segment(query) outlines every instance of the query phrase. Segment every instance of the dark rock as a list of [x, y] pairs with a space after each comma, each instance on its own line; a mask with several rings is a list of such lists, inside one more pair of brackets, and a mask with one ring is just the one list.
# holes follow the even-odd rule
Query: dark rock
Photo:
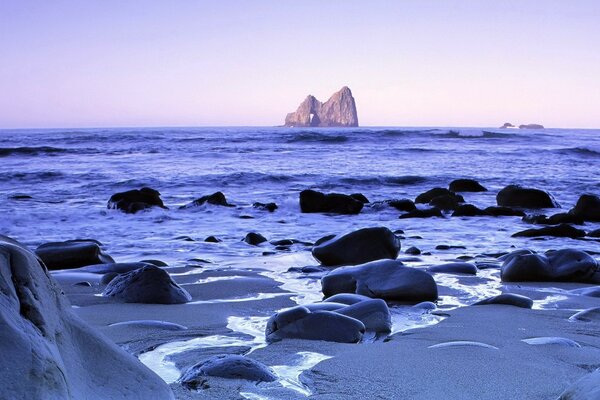
[[144, 187], [141, 189], [117, 193], [111, 196], [107, 204], [107, 208], [120, 210], [124, 212], [133, 214], [143, 210], [155, 207], [166, 209], [160, 197], [160, 193], [152, 188]]
[[460, 199], [463, 198], [456, 195], [441, 195], [443, 196], [438, 196], [432, 199], [429, 203], [430, 206], [438, 208], [445, 211], [452, 210], [456, 210], [459, 206]]
[[401, 262], [393, 260], [380, 260], [356, 266], [338, 268], [323, 277], [321, 281], [323, 294], [327, 297], [340, 293], [355, 293], [374, 298], [380, 298], [385, 300], [412, 303], [417, 303], [423, 301], [433, 301], [437, 299], [437, 286], [431, 275], [421, 270], [406, 267]]
[[502, 281], [509, 282], [532, 281], [537, 282], [570, 282], [594, 283], [598, 281], [597, 273], [598, 267], [596, 260], [588, 254], [582, 251], [570, 249], [565, 249], [547, 253], [546, 255], [536, 254], [530, 251], [518, 251], [511, 253], [504, 257], [504, 261], [501, 270], [501, 277]]
[[557, 208], [560, 206], [548, 192], [542, 190], [522, 187], [518, 185], [508, 185], [498, 193], [496, 198], [498, 206], [509, 207], [532, 208], [532, 209], [543, 208]]
[[71, 240], [61, 242], [51, 242], [40, 245], [35, 251], [36, 255], [43, 261], [47, 268], [52, 270], [77, 268], [89, 265], [108, 263], [114, 263], [113, 259], [102, 251], [99, 242], [93, 240], [81, 239]]
[[589, 232], [587, 236], [591, 237], [600, 238], [600, 229], [597, 229], [590, 232]]
[[254, 219], [256, 218], [250, 215], [240, 215], [239, 218], [242, 219]]
[[174, 238], [176, 239], [174, 240], [180, 240], [185, 241], [192, 242], [196, 241], [194, 239], [188, 236], [179, 236]]
[[583, 194], [578, 200], [574, 208], [569, 211], [570, 214], [586, 221], [596, 222], [600, 222], [600, 198], [597, 196], [589, 194]]
[[441, 244], [443, 245], [438, 245], [434, 248], [437, 250], [443, 250], [460, 249], [466, 249], [466, 247], [461, 245], [445, 245]]
[[427, 218], [436, 217], [443, 218], [443, 215], [440, 209], [434, 207], [427, 209], [416, 209], [407, 213], [400, 215], [398, 219], [419, 218]]
[[119, 275], [119, 273], [115, 272], [109, 272], [105, 274], [104, 273], [100, 280], [100, 284], [105, 285], [106, 285], [112, 281], [115, 277]]
[[180, 207], [180, 209], [184, 209], [201, 206], [201, 205], [206, 204], [229, 207], [235, 207], [228, 203], [225, 196], [222, 192], [215, 192], [214, 194], [208, 195], [203, 196], [197, 199], [192, 202]]
[[427, 271], [431, 273], [439, 273], [462, 274], [466, 274], [475, 275], [479, 269], [476, 266], [470, 263], [462, 262], [455, 262], [453, 263], [448, 263], [440, 265], [433, 266], [428, 268]]
[[421, 254], [421, 250], [418, 248], [414, 246], [413, 246], [409, 248], [405, 251], [406, 254], [413, 255], [419, 255]]
[[272, 202], [270, 203], [265, 203], [255, 202], [253, 205], [253, 207], [258, 209], [265, 210], [269, 212], [273, 212], [278, 208], [277, 204]]
[[320, 340], [344, 343], [355, 343], [360, 341], [366, 329], [363, 323], [354, 318], [331, 311], [322, 311], [312, 312], [307, 308], [302, 306], [298, 306], [277, 313], [268, 320], [265, 333], [267, 342], [272, 342], [279, 341], [285, 338], [291, 338], [311, 340]]
[[449, 184], [449, 190], [453, 192], [483, 192], [488, 190], [475, 180], [471, 179], [456, 179]]
[[181, 377], [178, 381], [185, 387], [192, 390], [200, 389], [205, 385], [206, 377], [210, 376], [231, 379], [240, 379], [258, 382], [273, 382], [278, 378], [269, 367], [257, 361], [241, 355], [233, 355], [229, 354], [211, 357], [189, 368]]
[[578, 321], [583, 322], [590, 322], [594, 321], [596, 322], [600, 322], [600, 307], [589, 308], [578, 312], [572, 315], [568, 320], [574, 322]]
[[243, 240], [245, 242], [251, 245], [256, 246], [267, 241], [265, 237], [258, 233], [252, 232], [251, 232], [247, 234]]
[[270, 242], [272, 245], [277, 246], [290, 246], [298, 242], [292, 239], [283, 239], [281, 240], [274, 240]]
[[349, 88], [344, 86], [341, 90], [335, 93], [324, 103], [322, 103], [310, 94], [300, 105], [296, 111], [288, 114], [285, 119], [285, 126], [298, 127], [358, 127], [358, 121], [355, 101]]
[[556, 225], [566, 223], [570, 224], [583, 225], [584, 223], [583, 219], [571, 214], [567, 213], [559, 213], [548, 217], [545, 215], [527, 215], [521, 219], [525, 222], [543, 225]]
[[366, 204], [370, 203], [370, 202], [366, 196], [365, 196], [361, 193], [354, 193], [349, 196], [356, 200], [362, 202], [360, 203]]
[[489, 206], [491, 207], [487, 207], [484, 211], [491, 215], [496, 216], [517, 216], [521, 217], [525, 216], [525, 213], [521, 210], [516, 210], [509, 207], [493, 206]]
[[367, 296], [357, 294], [349, 293], [340, 293], [327, 298], [324, 300], [325, 302], [338, 303], [342, 304], [349, 305], [355, 304], [366, 300], [370, 300], [371, 298]]
[[111, 280], [103, 291], [103, 296], [111, 297], [123, 302], [128, 303], [167, 304], [180, 304], [185, 303], [191, 300], [191, 296], [187, 291], [176, 284], [169, 276], [167, 272], [153, 265], [148, 265], [139, 269], [127, 273], [121, 274]]
[[461, 196], [445, 188], [436, 187], [425, 192], [417, 196], [414, 203], [430, 203], [434, 198], [442, 196], [449, 196], [455, 198], [459, 202], [464, 202], [464, 198]]
[[152, 264], [144, 262], [134, 262], [130, 263], [116, 263], [96, 264], [83, 267], [79, 268], [79, 271], [84, 272], [88, 272], [98, 274], [105, 274], [109, 273], [114, 272], [118, 274], [130, 272]]
[[367, 331], [382, 332], [391, 332], [392, 326], [390, 311], [385, 301], [381, 299], [371, 299], [367, 300], [364, 300], [345, 307], [336, 309], [336, 313], [357, 319], [363, 323]]
[[33, 199], [33, 197], [29, 195], [19, 194], [13, 194], [15, 195], [11, 195], [7, 198], [14, 200], [26, 200]]
[[205, 241], [203, 242], [216, 243], [222, 242], [223, 241], [214, 236], [209, 236], [203, 240]]
[[548, 236], [559, 237], [580, 238], [586, 236], [585, 231], [576, 228], [568, 224], [559, 224], [561, 225], [549, 226], [537, 229], [530, 229], [518, 232], [512, 235], [512, 237], [535, 237]]
[[275, 246], [275, 250], [282, 251], [289, 251], [291, 250], [289, 246]]
[[392, 199], [394, 200], [389, 200], [385, 201], [386, 204], [400, 211], [410, 212], [416, 209], [416, 206], [412, 200], [408, 199]]
[[463, 217], [484, 216], [488, 216], [490, 215], [487, 211], [479, 209], [479, 208], [471, 204], [465, 204], [459, 206], [455, 208], [455, 210], [452, 215], [454, 217]]
[[509, 305], [518, 307], [531, 309], [533, 305], [533, 300], [528, 297], [521, 295], [509, 293], [499, 295], [479, 301], [473, 304], [474, 306], [481, 305], [489, 305], [494, 304]]
[[327, 269], [323, 267], [319, 266], [306, 266], [302, 267], [290, 267], [287, 272], [292, 272], [311, 273], [318, 273], [327, 271]]
[[301, 212], [306, 213], [326, 213], [349, 214], [357, 214], [363, 209], [363, 203], [355, 199], [348, 195], [335, 193], [326, 194], [312, 190], [305, 190], [300, 193], [300, 204]]
[[401, 246], [400, 242], [397, 238], [388, 228], [382, 227], [376, 227], [372, 228], [364, 228], [339, 237], [335, 237], [325, 242], [321, 242], [313, 248], [312, 253], [315, 258], [324, 265], [330, 266], [341, 265], [351, 265], [362, 264], [371, 261], [381, 259], [396, 259]]
[[323, 243], [332, 239], [336, 237], [336, 235], [335, 234], [331, 234], [320, 238], [319, 239], [315, 241], [314, 246], [318, 246]]

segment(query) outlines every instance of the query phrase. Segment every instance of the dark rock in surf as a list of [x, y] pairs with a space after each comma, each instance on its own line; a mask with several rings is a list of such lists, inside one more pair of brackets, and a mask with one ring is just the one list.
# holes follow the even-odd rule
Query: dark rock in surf
[[42, 260], [49, 270], [78, 268], [89, 265], [108, 263], [114, 263], [114, 260], [107, 254], [103, 252], [98, 241], [86, 239], [78, 239], [76, 240], [70, 240], [62, 242], [51, 242], [40, 245], [35, 251], [36, 255]]
[[600, 238], [600, 229], [597, 229], [592, 231], [587, 234], [588, 237]]
[[267, 239], [259, 233], [251, 232], [247, 234], [243, 240], [245, 242], [250, 245], [257, 246], [262, 243], [267, 242]]
[[532, 208], [532, 209], [545, 208], [558, 208], [559, 206], [552, 196], [547, 192], [539, 189], [522, 187], [518, 185], [509, 185], [504, 188], [498, 193], [496, 198], [498, 206], [507, 207]]
[[374, 298], [379, 298], [389, 301], [416, 303], [423, 301], [435, 301], [438, 295], [437, 286], [431, 275], [421, 270], [406, 267], [400, 261], [392, 260], [381, 260], [355, 266], [337, 268], [326, 275], [321, 279], [322, 291], [326, 297], [332, 296], [339, 293], [354, 293]]
[[231, 379], [241, 379], [256, 382], [272, 382], [278, 379], [271, 369], [265, 365], [259, 362], [242, 355], [230, 354], [222, 355], [214, 356], [194, 365], [184, 372], [179, 381], [182, 385], [188, 389], [195, 390], [200, 389], [206, 385], [206, 377], [210, 376]]
[[196, 207], [200, 206], [204, 204], [208, 204], [227, 207], [234, 207], [234, 205], [229, 204], [226, 199], [225, 195], [221, 192], [215, 192], [214, 194], [208, 195], [203, 196], [197, 199], [192, 202], [180, 207], [180, 209], [184, 209]]
[[419, 218], [426, 218], [437, 217], [442, 218], [444, 217], [440, 209], [434, 207], [427, 209], [416, 209], [407, 213], [400, 215], [398, 219]]
[[462, 196], [456, 195], [441, 195], [443, 196], [438, 196], [432, 199], [428, 204], [433, 207], [446, 211], [456, 210], [459, 206], [461, 201], [463, 201]]
[[456, 208], [452, 214], [452, 217], [464, 217], [485, 216], [491, 216], [487, 211], [479, 209], [479, 208], [471, 204], [463, 204], [465, 205], [460, 205]]
[[530, 229], [518, 232], [512, 235], [512, 237], [539, 237], [548, 236], [557, 237], [580, 238], [586, 236], [586, 232], [582, 230], [576, 228], [568, 224], [559, 224], [561, 225], [549, 226], [537, 229]]
[[598, 271], [598, 265], [595, 259], [588, 254], [582, 251], [571, 249], [564, 249], [543, 254], [539, 254], [528, 251], [518, 250], [503, 257], [504, 262], [501, 268], [501, 277], [502, 281], [509, 282], [532, 281], [537, 282], [571, 282], [594, 283], [599, 282]]
[[419, 255], [421, 254], [421, 250], [418, 248], [414, 246], [413, 246], [409, 248], [405, 251], [406, 254], [413, 255]]
[[521, 210], [519, 210], [513, 209], [509, 207], [495, 206], [492, 206], [485, 208], [484, 211], [491, 215], [496, 216], [516, 216], [521, 217], [525, 216], [525, 212]]
[[455, 198], [459, 202], [464, 202], [464, 198], [462, 196], [455, 193], [445, 188], [436, 187], [418, 195], [415, 200], [415, 203], [430, 203], [434, 198], [442, 196], [449, 196]]
[[531, 309], [533, 305], [533, 301], [531, 298], [521, 295], [509, 293], [506, 293], [482, 300], [477, 302], [471, 305], [477, 306], [480, 305], [488, 305], [495, 304], [516, 306], [517, 307]]
[[583, 194], [578, 200], [574, 208], [569, 211], [569, 214], [582, 219], [586, 221], [595, 222], [600, 222], [600, 198], [597, 196], [589, 194]]
[[367, 204], [370, 203], [370, 202], [366, 196], [361, 193], [354, 193], [349, 196], [356, 200], [362, 202], [363, 204]]
[[416, 209], [416, 205], [415, 204], [412, 200], [408, 199], [395, 199], [391, 200], [386, 200], [385, 203], [391, 207], [392, 207], [400, 211], [410, 212]]
[[364, 205], [363, 203], [348, 195], [335, 193], [326, 194], [312, 190], [305, 190], [300, 193], [300, 204], [301, 212], [306, 213], [326, 213], [349, 214], [358, 214], [362, 209]]
[[186, 303], [191, 300], [191, 295], [172, 280], [167, 272], [158, 267], [152, 265], [148, 265], [139, 269], [118, 275], [109, 282], [103, 292], [103, 296], [110, 297], [123, 302], [128, 303], [165, 304], [181, 304]]
[[437, 273], [460, 274], [464, 274], [475, 275], [479, 269], [473, 264], [464, 262], [455, 262], [453, 263], [449, 263], [433, 266], [428, 268], [427, 271], [431, 273]]
[[211, 243], [219, 243], [223, 241], [221, 240], [216, 237], [211, 235], [204, 239], [204, 242]]
[[335, 237], [323, 242], [319, 242], [313, 247], [312, 254], [320, 263], [327, 266], [348, 265], [362, 264], [371, 261], [382, 259], [395, 259], [399, 252], [401, 245], [399, 239], [388, 228], [382, 227], [375, 227], [371, 228], [364, 228], [339, 237]]
[[107, 207], [109, 209], [117, 209], [127, 213], [133, 214], [153, 207], [157, 207], [167, 209], [164, 205], [160, 197], [160, 193], [152, 188], [144, 187], [138, 190], [137, 189], [118, 193], [112, 195], [108, 202]]
[[584, 223], [583, 219], [574, 215], [567, 213], [559, 213], [548, 217], [545, 215], [527, 215], [521, 219], [528, 223], [543, 225], [556, 225], [566, 223], [570, 224], [583, 225]]
[[453, 192], [484, 192], [488, 190], [475, 180], [471, 179], [456, 179], [449, 184], [449, 190]]
[[254, 204], [253, 202], [253, 207], [258, 209], [263, 210], [270, 212], [274, 212], [278, 208], [277, 204], [272, 202], [270, 203], [265, 203], [255, 202]]

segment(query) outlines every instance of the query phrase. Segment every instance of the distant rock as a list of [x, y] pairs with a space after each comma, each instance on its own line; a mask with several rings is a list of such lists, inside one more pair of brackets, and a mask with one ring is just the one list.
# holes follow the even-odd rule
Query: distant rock
[[300, 105], [296, 111], [288, 114], [285, 119], [285, 126], [292, 127], [358, 127], [358, 120], [355, 102], [350, 89], [344, 86], [341, 90], [335, 93], [324, 103], [322, 103], [310, 94]]
[[521, 124], [520, 126], [519, 124], [519, 129], [544, 129], [544, 126], [540, 124]]
[[160, 197], [160, 193], [156, 190], [144, 186], [142, 189], [117, 193], [111, 196], [106, 207], [112, 209], [117, 209], [127, 213], [133, 214], [153, 207], [159, 207], [164, 209], [168, 209], [164, 205]]
[[511, 123], [507, 122], [503, 124], [500, 128], [501, 129], [512, 128], [516, 128], [514, 127], [516, 126]]

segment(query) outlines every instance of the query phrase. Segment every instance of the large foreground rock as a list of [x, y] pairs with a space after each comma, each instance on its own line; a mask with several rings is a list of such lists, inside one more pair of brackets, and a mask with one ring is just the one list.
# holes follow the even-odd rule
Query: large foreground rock
[[426, 272], [408, 267], [396, 260], [380, 260], [356, 266], [338, 268], [323, 277], [321, 281], [323, 294], [327, 297], [340, 293], [354, 293], [374, 298], [379, 298], [389, 301], [395, 301], [415, 304], [424, 301], [434, 301], [438, 298], [437, 286], [432, 276]]
[[598, 265], [595, 259], [583, 251], [571, 249], [564, 249], [543, 254], [539, 254], [529, 251], [519, 250], [504, 256], [504, 262], [501, 268], [501, 277], [502, 281], [509, 282], [532, 281], [539, 282], [570, 282], [599, 283], [598, 269]]
[[38, 260], [34, 254], [18, 243], [4, 236], [0, 236], [0, 351], [2, 355], [0, 362], [1, 399], [49, 400], [102, 398], [107, 399], [172, 399], [173, 395], [165, 383], [136, 359], [103, 337], [73, 314], [68, 302], [58, 286]]
[[120, 301], [128, 303], [172, 304], [180, 304], [185, 303], [191, 300], [191, 296], [187, 291], [176, 284], [170, 277], [167, 272], [153, 265], [147, 265], [141, 268], [119, 275], [112, 279], [104, 290], [103, 295], [108, 297], [112, 297]]
[[120, 210], [126, 213], [134, 213], [154, 207], [158, 207], [166, 209], [160, 197], [160, 193], [156, 190], [144, 186], [142, 189], [117, 193], [111, 196], [107, 204], [107, 208]]
[[115, 262], [110, 256], [101, 250], [100, 243], [94, 240], [83, 240], [70, 240], [62, 242], [55, 242], [45, 243], [39, 246], [35, 251], [36, 255], [43, 261], [47, 268], [52, 270], [77, 268], [89, 265], [109, 263]]
[[561, 394], [558, 400], [600, 400], [600, 369], [596, 369], [596, 370], [585, 375], [574, 383]]
[[321, 264], [329, 266], [344, 265], [356, 265], [380, 259], [395, 259], [400, 251], [400, 241], [389, 228], [381, 227], [376, 227], [372, 228], [364, 228], [339, 237], [335, 237], [331, 239], [321, 243], [313, 248], [312, 254]]
[[299, 202], [302, 213], [326, 213], [349, 214], [357, 214], [362, 210], [364, 203], [349, 195], [334, 193], [326, 194], [312, 190], [305, 190], [300, 193]]
[[269, 367], [259, 362], [242, 355], [233, 355], [232, 354], [215, 356], [201, 362], [189, 368], [178, 381], [186, 388], [195, 390], [201, 389], [205, 382], [207, 376], [219, 377], [229, 379], [241, 379], [259, 382], [270, 382], [274, 381], [278, 378]]
[[570, 214], [574, 216], [582, 219], [586, 221], [600, 222], [600, 198], [597, 196], [589, 194], [583, 194], [578, 200], [574, 208], [570, 210]]
[[358, 120], [355, 102], [350, 89], [345, 86], [342, 89], [335, 93], [324, 103], [322, 103], [310, 94], [300, 105], [296, 111], [288, 114], [285, 119], [285, 126], [300, 127], [358, 127]]
[[547, 192], [539, 189], [522, 187], [518, 185], [509, 185], [502, 189], [497, 195], [497, 205], [504, 207], [515, 207], [536, 209], [543, 208], [558, 208], [559, 206], [552, 196]]

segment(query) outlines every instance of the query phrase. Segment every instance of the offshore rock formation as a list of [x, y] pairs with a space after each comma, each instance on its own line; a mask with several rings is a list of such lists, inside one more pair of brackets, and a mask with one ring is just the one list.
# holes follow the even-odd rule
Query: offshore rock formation
[[296, 111], [288, 114], [285, 119], [285, 126], [302, 127], [358, 127], [358, 121], [355, 101], [349, 88], [345, 86], [342, 89], [335, 93], [324, 103], [322, 103], [310, 94], [300, 105]]

